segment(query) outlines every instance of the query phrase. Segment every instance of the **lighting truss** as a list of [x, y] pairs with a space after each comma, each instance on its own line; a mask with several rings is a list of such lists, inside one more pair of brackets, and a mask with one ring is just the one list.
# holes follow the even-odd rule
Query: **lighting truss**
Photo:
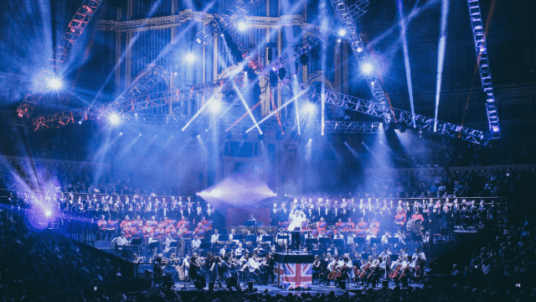
[[484, 25], [478, 0], [469, 0], [467, 1], [471, 24], [477, 57], [477, 62], [483, 91], [486, 93], [486, 109], [488, 120], [491, 139], [500, 139], [500, 128], [499, 119], [494, 93], [487, 49]]
[[[409, 126], [413, 126], [413, 121], [411, 112], [406, 111], [394, 108], [383, 108], [379, 103], [347, 95], [329, 90], [324, 90], [324, 97], [326, 103], [372, 116], [386, 120], [388, 116], [395, 116], [398, 122], [404, 123]], [[489, 141], [489, 136], [487, 132], [468, 128], [442, 121], [438, 121], [437, 133], [443, 134], [453, 138], [459, 138], [477, 144], [486, 145]], [[434, 119], [420, 115], [414, 114], [415, 122], [418, 128], [427, 131], [434, 132]], [[308, 90], [308, 96], [313, 99], [320, 99], [322, 93], [312, 90]]]
[[[356, 19], [364, 14], [369, 1], [365, 0], [358, 0], [353, 6], [349, 7], [344, 0], [330, 0], [336, 14], [338, 18], [344, 25], [347, 33], [346, 36], [355, 56], [360, 64], [364, 64], [369, 55], [361, 38], [358, 33], [355, 23]], [[384, 109], [388, 107], [388, 100], [379, 80], [374, 75], [374, 71], [368, 75], [365, 75], [369, 88], [374, 98]], [[386, 113], [385, 117], [388, 122], [390, 119], [390, 115]]]
[[[354, 133], [373, 134], [379, 132], [380, 122], [337, 121], [327, 120], [325, 123], [325, 131], [328, 133]], [[178, 127], [184, 126], [191, 118], [166, 115], [162, 114], [140, 114], [134, 117], [131, 113], [124, 116], [126, 121], [136, 124], [157, 126]], [[268, 120], [260, 125], [264, 132], [278, 132], [281, 128], [278, 123], [277, 119], [273, 118]], [[288, 119], [281, 122], [285, 132], [290, 132], [298, 126], [295, 120]], [[305, 128], [311, 128], [316, 134], [321, 126], [321, 121], [313, 121], [304, 125]], [[198, 125], [210, 126], [210, 120], [198, 118], [193, 122]], [[225, 128], [231, 125], [232, 121], [225, 121], [221, 120], [216, 124]], [[244, 120], [244, 123], [248, 128], [253, 124]]]
[[30, 88], [23, 101], [16, 110], [17, 116], [15, 121], [19, 124], [23, 124], [29, 119], [33, 112], [35, 106], [49, 89], [46, 88], [46, 83], [50, 77], [56, 75], [69, 55], [71, 50], [82, 34], [90, 21], [104, 0], [84, 0], [81, 6], [77, 11], [68, 25], [51, 59], [47, 62], [47, 66], [43, 70], [37, 74], [35, 81], [37, 84]]
[[320, 44], [322, 40], [326, 40], [326, 37], [318, 31], [311, 28], [306, 29], [310, 34], [306, 36], [301, 43], [294, 48], [287, 51], [272, 62], [268, 67], [263, 70], [263, 75], [265, 75], [274, 69], [279, 69], [289, 65], [289, 62], [294, 62], [298, 60], [300, 56], [306, 54], [312, 50], [315, 46]]

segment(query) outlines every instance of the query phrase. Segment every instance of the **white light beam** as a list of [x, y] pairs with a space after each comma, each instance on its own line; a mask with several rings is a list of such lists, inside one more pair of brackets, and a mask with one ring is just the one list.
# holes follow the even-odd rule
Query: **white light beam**
[[449, 0], [442, 0], [441, 19], [441, 30], [438, 48], [438, 65], [437, 74], [436, 91], [435, 106], [434, 127], [433, 131], [435, 132], [437, 131], [438, 117], [438, 111], [439, 107], [440, 97], [442, 78], [444, 63], [446, 44], [447, 36], [447, 26], [449, 7]]

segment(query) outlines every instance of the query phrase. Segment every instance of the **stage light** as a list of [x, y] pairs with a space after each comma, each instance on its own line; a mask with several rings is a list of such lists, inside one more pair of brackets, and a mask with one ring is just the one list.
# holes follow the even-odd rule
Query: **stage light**
[[373, 68], [373, 67], [370, 63], [366, 63], [362, 65], [361, 69], [363, 73], [368, 74], [372, 72]]
[[118, 134], [122, 136], [124, 134], [121, 132]]
[[500, 132], [500, 130], [499, 126], [492, 126], [492, 131], [496, 133]]
[[49, 80], [48, 83], [49, 88], [56, 90], [57, 90], [61, 89], [62, 85], [62, 83], [60, 79], [56, 78], [53, 78]]
[[363, 49], [362, 47], [358, 47], [357, 50], [358, 53], [360, 53], [364, 50]]
[[214, 100], [210, 102], [209, 107], [210, 112], [214, 113], [218, 113], [221, 110], [222, 106], [221, 102], [218, 101], [218, 100]]
[[177, 76], [179, 74], [176, 72], [174, 72], [174, 76]]
[[45, 211], [45, 216], [48, 217], [52, 216], [52, 211], [48, 210]]
[[121, 120], [120, 116], [114, 113], [112, 113], [108, 118], [111, 124], [115, 125], [119, 124]]
[[307, 113], [311, 114], [315, 112], [316, 106], [312, 103], [306, 103], [303, 110]]
[[338, 31], [338, 35], [341, 37], [345, 37], [346, 33], [346, 30], [345, 29], [341, 29]]
[[77, 123], [81, 125], [82, 123], [82, 121], [80, 121]]
[[185, 57], [186, 61], [189, 63], [193, 63], [196, 59], [195, 55], [192, 53], [188, 53]]
[[312, 142], [312, 138], [311, 139], [310, 137], [309, 142]]
[[241, 21], [237, 23], [237, 27], [238, 31], [243, 32], [247, 30], [247, 26], [246, 22], [242, 21]]
[[197, 138], [200, 138], [200, 135], [198, 133]]
[[340, 43], [343, 41], [339, 38], [338, 40], [337, 38], [337, 42]]
[[196, 41], [199, 45], [202, 41], [201, 38], [197, 38]]
[[142, 135], [140, 132], [139, 134], [140, 138]]
[[223, 32], [221, 35], [222, 38], [225, 36]]

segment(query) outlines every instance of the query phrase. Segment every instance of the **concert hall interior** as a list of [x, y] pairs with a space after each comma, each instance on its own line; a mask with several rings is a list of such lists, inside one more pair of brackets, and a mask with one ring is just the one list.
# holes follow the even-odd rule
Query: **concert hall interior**
[[530, 0], [141, 0], [1, 0], [0, 60], [0, 301], [356, 302], [361, 301], [536, 301], [536, 232], [535, 219], [536, 145], [536, 87], [536, 1]]

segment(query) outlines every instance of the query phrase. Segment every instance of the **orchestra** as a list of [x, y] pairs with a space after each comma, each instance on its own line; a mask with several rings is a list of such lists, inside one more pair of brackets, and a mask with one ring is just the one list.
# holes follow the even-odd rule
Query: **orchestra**
[[[315, 255], [312, 265], [313, 279], [329, 286], [333, 282], [337, 287], [348, 281], [354, 281], [362, 286], [376, 286], [380, 279], [402, 282], [420, 280], [423, 276], [427, 258], [424, 250], [430, 246], [431, 233], [443, 229], [453, 228], [454, 221], [481, 214], [488, 215], [485, 204], [462, 200], [427, 200], [412, 202], [374, 199], [370, 198], [357, 201], [353, 199], [336, 200], [319, 198], [316, 202], [311, 199], [294, 199], [288, 206], [286, 202], [274, 203], [270, 213], [270, 226], [230, 227], [226, 230], [214, 226], [214, 221], [206, 218], [214, 217], [198, 203], [186, 202], [171, 198], [171, 205], [163, 207], [158, 199], [145, 205], [149, 212], [130, 211], [121, 221], [117, 215], [103, 215], [95, 222], [102, 238], [112, 238], [115, 231], [120, 235], [114, 243], [118, 246], [129, 247], [134, 240], [140, 237], [142, 246], [151, 249], [145, 256], [143, 250], [138, 250], [134, 261], [142, 263], [147, 259], [162, 259], [162, 265], [168, 264], [175, 271], [179, 280], [191, 279], [199, 289], [206, 281], [214, 281], [220, 286], [233, 286], [251, 280], [258, 284], [265, 284], [276, 281], [274, 274], [274, 252], [287, 251], [291, 248], [300, 249]], [[295, 247], [290, 232], [299, 228], [301, 237], [300, 245]], [[418, 243], [419, 248], [410, 256], [407, 252], [408, 242]], [[177, 216], [160, 215], [154, 208], [168, 209]], [[130, 209], [136, 198], [131, 202], [125, 209]], [[207, 255], [205, 259], [197, 254]]]

